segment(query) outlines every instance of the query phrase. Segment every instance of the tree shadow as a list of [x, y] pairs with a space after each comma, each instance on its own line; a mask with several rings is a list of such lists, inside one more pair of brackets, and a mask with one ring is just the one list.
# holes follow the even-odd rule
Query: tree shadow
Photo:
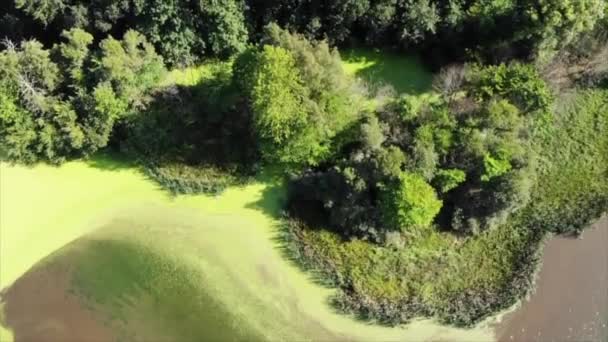
[[[268, 183], [264, 189], [259, 200], [247, 204], [246, 208], [258, 210], [274, 219], [274, 223], [272, 227], [272, 240], [274, 247], [288, 264], [304, 273], [310, 282], [325, 289], [335, 290], [336, 292], [325, 299], [325, 304], [335, 314], [344, 315], [364, 324], [372, 325], [379, 323], [360, 314], [347, 312], [340, 308], [339, 295], [344, 288], [328, 275], [319, 270], [318, 266], [313, 264], [308, 257], [303, 256], [305, 246], [296, 240], [295, 223], [304, 224], [291, 218], [288, 214], [287, 187], [284, 173], [277, 168], [270, 167], [261, 172], [255, 181]], [[310, 226], [305, 229], [326, 230], [322, 224]]]
[[247, 204], [245, 207], [249, 209], [259, 210], [269, 217], [276, 219], [282, 217], [285, 205], [287, 201], [287, 189], [286, 185], [287, 181], [285, 178], [284, 173], [278, 166], [270, 165], [261, 170], [252, 180], [258, 183], [266, 184], [262, 191], [260, 198], [256, 201]]
[[347, 68], [353, 70], [355, 75], [366, 81], [368, 85], [374, 92], [386, 85], [390, 85], [400, 94], [405, 93], [417, 95], [430, 91], [432, 83], [432, 74], [422, 62], [418, 56], [410, 55], [403, 55], [387, 51], [382, 51], [378, 49], [368, 49], [356, 48], [347, 50], [341, 55], [347, 66]]
[[137, 167], [137, 164], [133, 161], [129, 159], [124, 155], [120, 153], [113, 151], [109, 150], [105, 150], [95, 154], [89, 158], [83, 160], [87, 166], [105, 171], [117, 171], [135, 168]]

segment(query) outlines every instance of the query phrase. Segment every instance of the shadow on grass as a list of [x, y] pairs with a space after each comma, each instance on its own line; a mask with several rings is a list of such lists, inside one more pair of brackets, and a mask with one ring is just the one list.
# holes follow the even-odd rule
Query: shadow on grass
[[366, 81], [371, 86], [372, 90], [376, 90], [384, 85], [391, 85], [399, 93], [406, 93], [414, 95], [418, 95], [430, 91], [432, 83], [432, 74], [423, 64], [419, 57], [403, 55], [376, 49], [368, 49], [357, 48], [347, 50], [342, 52], [342, 58], [345, 63], [345, 69]]
[[271, 166], [265, 168], [257, 175], [250, 180], [254, 182], [266, 184], [259, 199], [244, 206], [248, 209], [258, 210], [274, 219], [279, 219], [283, 213], [287, 198], [286, 180], [283, 172], [277, 167]]
[[[272, 227], [272, 241], [275, 248], [281, 255], [286, 262], [293, 267], [298, 269], [306, 275], [309, 281], [323, 288], [327, 289], [336, 290], [334, 294], [326, 298], [325, 304], [334, 314], [345, 315], [350, 317], [361, 323], [372, 325], [377, 323], [364, 316], [347, 312], [341, 309], [337, 299], [343, 288], [333, 279], [319, 270], [318, 266], [308, 261], [311, 260], [303, 255], [302, 244], [297, 241], [295, 229], [291, 224], [292, 222], [286, 211], [287, 199], [287, 189], [286, 185], [287, 181], [281, 172], [276, 168], [265, 169], [256, 180], [260, 182], [265, 182], [269, 184], [263, 191], [260, 199], [247, 205], [246, 208], [259, 210], [275, 220], [275, 222]], [[325, 229], [320, 227], [310, 229]]]
[[139, 166], [133, 161], [128, 159], [125, 155], [109, 150], [105, 150], [95, 154], [89, 158], [83, 160], [88, 166], [94, 168], [106, 171], [116, 171], [135, 168]]
[[[2, 324], [12, 331], [16, 341], [98, 341], [131, 340], [133, 336], [139, 336], [141, 340], [148, 340], [158, 331], [163, 331], [170, 340], [257, 341], [262, 339], [258, 332], [248, 329], [234, 329], [233, 314], [208, 291], [197, 270], [176, 262], [142, 246], [126, 241], [110, 239], [98, 239], [80, 238], [41, 261], [2, 293], [0, 297], [4, 307], [4, 318]], [[138, 322], [135, 326], [130, 322]]]

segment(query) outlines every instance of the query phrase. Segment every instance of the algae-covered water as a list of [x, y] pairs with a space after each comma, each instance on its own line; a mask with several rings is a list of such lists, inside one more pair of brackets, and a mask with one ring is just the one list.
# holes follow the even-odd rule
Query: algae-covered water
[[71, 162], [59, 167], [41, 165], [30, 168], [0, 164], [0, 285], [3, 289], [0, 340], [34, 341], [57, 340], [163, 340], [346, 340], [378, 341], [429, 340], [487, 341], [493, 339], [493, 330], [486, 324], [470, 331], [441, 326], [430, 321], [419, 321], [404, 327], [392, 328], [369, 324], [335, 312], [327, 302], [333, 290], [320, 286], [285, 257], [279, 240], [276, 217], [283, 197], [282, 187], [272, 182], [258, 182], [228, 190], [220, 196], [170, 196], [133, 167], [109, 158], [100, 157], [88, 162]]

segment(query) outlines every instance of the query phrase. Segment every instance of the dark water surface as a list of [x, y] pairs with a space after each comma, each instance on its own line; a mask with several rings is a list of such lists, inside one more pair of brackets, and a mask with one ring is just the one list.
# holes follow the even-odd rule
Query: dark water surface
[[605, 217], [586, 231], [579, 239], [559, 237], [551, 239], [545, 247], [542, 266], [537, 284], [536, 293], [516, 311], [507, 315], [497, 330], [499, 341], [608, 341], [608, 218]]

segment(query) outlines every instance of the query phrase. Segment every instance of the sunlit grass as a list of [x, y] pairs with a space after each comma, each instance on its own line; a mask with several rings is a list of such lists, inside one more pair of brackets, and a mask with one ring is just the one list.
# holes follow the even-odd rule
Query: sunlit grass
[[372, 87], [377, 88], [385, 84], [393, 86], [398, 93], [406, 93], [415, 95], [431, 91], [432, 79], [432, 74], [425, 66], [418, 57], [386, 52], [382, 52], [376, 49], [358, 49], [342, 50], [341, 52], [345, 71], [363, 79]]

